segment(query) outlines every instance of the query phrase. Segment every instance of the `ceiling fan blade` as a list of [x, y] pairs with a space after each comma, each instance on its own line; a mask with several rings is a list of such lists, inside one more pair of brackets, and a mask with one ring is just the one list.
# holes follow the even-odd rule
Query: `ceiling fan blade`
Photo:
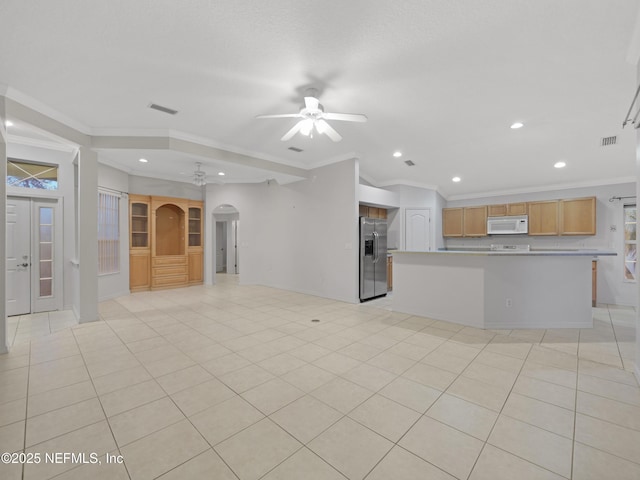
[[319, 109], [319, 102], [318, 98], [309, 96], [305, 96], [304, 98], [306, 110], [315, 111]]
[[332, 141], [337, 142], [342, 139], [341, 135], [334, 129], [325, 121], [325, 120], [321, 119], [317, 121], [316, 129], [321, 133], [325, 133]]
[[357, 122], [365, 122], [368, 120], [366, 115], [360, 114], [336, 113], [323, 113], [323, 118], [330, 120], [346, 121]]
[[290, 139], [299, 131], [303, 124], [304, 120], [301, 120], [288, 131], [281, 139], [281, 141], [286, 141]]
[[302, 116], [298, 113], [294, 113], [296, 114], [285, 114], [265, 115], [258, 115], [255, 117], [259, 119], [268, 118], [293, 118]]

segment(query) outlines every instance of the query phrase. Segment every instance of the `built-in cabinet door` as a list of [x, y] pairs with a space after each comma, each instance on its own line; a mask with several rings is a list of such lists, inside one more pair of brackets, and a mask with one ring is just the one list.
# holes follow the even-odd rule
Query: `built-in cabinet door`
[[511, 216], [520, 215], [526, 215], [527, 213], [527, 205], [524, 201], [520, 203], [512, 203], [507, 205], [507, 215]]
[[203, 210], [201, 202], [190, 201], [188, 211], [188, 236], [188, 261], [189, 283], [192, 284], [203, 283], [203, 247], [204, 243], [203, 234]]
[[189, 283], [201, 283], [203, 280], [203, 254], [199, 252], [194, 253], [189, 253], [188, 259]]
[[130, 243], [129, 256], [130, 290], [133, 292], [147, 290], [151, 287], [151, 232], [150, 209], [150, 197], [141, 195], [129, 194], [129, 219]]
[[479, 206], [477, 207], [464, 207], [463, 225], [464, 223], [463, 231], [465, 237], [470, 237], [487, 236], [487, 206]]
[[446, 208], [442, 210], [442, 228], [444, 237], [463, 237], [463, 220], [464, 212], [463, 208]]
[[558, 201], [555, 200], [551, 201], [528, 202], [528, 221], [529, 235], [536, 236], [544, 236], [559, 235], [559, 229], [558, 206]]
[[383, 219], [387, 219], [387, 209], [380, 207], [375, 207], [359, 204], [359, 216], [373, 218]]
[[589, 197], [587, 198], [581, 198], [565, 200], [560, 200], [560, 224], [561, 226], [560, 235], [596, 235], [596, 201], [595, 197]]
[[130, 264], [129, 268], [130, 274], [130, 290], [133, 291], [148, 289], [150, 286], [150, 256], [148, 252], [144, 253], [134, 252], [130, 254]]
[[507, 215], [507, 205], [505, 204], [501, 204], [497, 205], [489, 205], [488, 208], [488, 216], [492, 217], [495, 216], [503, 216]]

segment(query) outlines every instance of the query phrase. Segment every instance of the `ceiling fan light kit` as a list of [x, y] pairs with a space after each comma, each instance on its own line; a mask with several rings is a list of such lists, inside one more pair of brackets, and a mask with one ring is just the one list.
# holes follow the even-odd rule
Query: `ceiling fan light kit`
[[255, 118], [301, 118], [281, 139], [283, 141], [288, 141], [298, 132], [304, 135], [312, 138], [314, 129], [320, 134], [326, 134], [332, 141], [337, 142], [343, 138], [326, 120], [330, 120], [356, 122], [367, 122], [367, 117], [362, 114], [355, 114], [335, 113], [325, 112], [323, 107], [319, 102], [317, 89], [308, 89], [305, 94], [304, 101], [304, 105], [298, 114], [259, 115]]

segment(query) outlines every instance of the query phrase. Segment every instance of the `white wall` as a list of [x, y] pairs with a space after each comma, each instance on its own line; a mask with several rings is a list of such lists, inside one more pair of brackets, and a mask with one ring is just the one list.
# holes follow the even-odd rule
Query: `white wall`
[[575, 198], [591, 196], [596, 196], [596, 224], [597, 228], [595, 236], [558, 236], [544, 237], [522, 236], [491, 236], [480, 238], [453, 238], [445, 240], [447, 247], [464, 246], [487, 246], [493, 243], [528, 244], [536, 248], [581, 248], [615, 250], [618, 255], [614, 257], [600, 257], [598, 263], [597, 297], [599, 303], [623, 305], [636, 305], [638, 296], [636, 284], [624, 281], [623, 270], [624, 251], [623, 246], [624, 237], [623, 208], [624, 203], [635, 203], [635, 199], [610, 202], [609, 199], [614, 196], [633, 196], [636, 192], [635, 183], [626, 183], [593, 187], [548, 191], [533, 193], [480, 198], [447, 202], [447, 207], [482, 205], [509, 203], [528, 201]]
[[[274, 182], [253, 184], [206, 185], [206, 218], [211, 219], [216, 205], [232, 204], [239, 212], [240, 224], [239, 231], [240, 283], [245, 284], [260, 284], [355, 303], [358, 298], [358, 241], [357, 216], [358, 161], [353, 159], [308, 171], [309, 179], [285, 185], [279, 185]], [[205, 283], [213, 283], [213, 261], [215, 230], [215, 221], [210, 221], [207, 227], [205, 249]]]
[[193, 184], [138, 176], [130, 175], [128, 192], [141, 195], [152, 195], [173, 197], [201, 201], [204, 199], [203, 187], [198, 187]]
[[377, 206], [388, 207], [400, 207], [400, 194], [381, 188], [360, 184], [358, 189], [359, 203], [369, 204]]
[[13, 143], [8, 143], [7, 148], [7, 156], [15, 158], [58, 165], [58, 190], [54, 191], [12, 187], [7, 187], [7, 195], [15, 196], [59, 198], [62, 202], [64, 227], [63, 236], [63, 309], [71, 309], [77, 294], [76, 290], [78, 286], [74, 279], [72, 260], [76, 260], [76, 237], [75, 226], [76, 220], [75, 216], [74, 169], [73, 161], [75, 157], [75, 152], [51, 149]]
[[99, 163], [98, 168], [98, 187], [113, 191], [113, 193], [122, 192], [119, 211], [120, 217], [120, 271], [116, 273], [98, 276], [98, 297], [100, 302], [107, 299], [129, 294], [129, 236], [128, 203], [129, 175], [125, 172], [119, 170]]
[[384, 188], [399, 195], [400, 203], [400, 209], [391, 216], [388, 221], [389, 226], [388, 235], [390, 242], [394, 242], [398, 245], [393, 245], [400, 249], [405, 249], [405, 222], [404, 218], [406, 209], [415, 208], [426, 208], [430, 209], [430, 217], [431, 221], [430, 230], [430, 239], [431, 249], [436, 250], [445, 246], [441, 234], [441, 211], [444, 204], [444, 200], [442, 196], [434, 190], [403, 185], [394, 185]]

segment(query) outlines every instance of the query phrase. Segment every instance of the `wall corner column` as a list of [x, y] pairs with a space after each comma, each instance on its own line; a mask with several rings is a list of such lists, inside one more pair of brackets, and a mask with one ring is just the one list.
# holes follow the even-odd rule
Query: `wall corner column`
[[[6, 249], [6, 187], [7, 165], [7, 140], [5, 123], [6, 119], [5, 97], [0, 95], [0, 189], [0, 196], [1, 200], [0, 209], [0, 237]], [[0, 354], [8, 353], [7, 328], [6, 305], [6, 251], [0, 257], [0, 270], [2, 272], [0, 283]]]
[[79, 323], [93, 322], [99, 319], [98, 310], [98, 274], [97, 223], [98, 197], [97, 193], [98, 185], [98, 168], [97, 153], [86, 147], [80, 147], [78, 154], [78, 187], [77, 222], [77, 251], [79, 267], [79, 281], [77, 285], [78, 291], [76, 310]]

